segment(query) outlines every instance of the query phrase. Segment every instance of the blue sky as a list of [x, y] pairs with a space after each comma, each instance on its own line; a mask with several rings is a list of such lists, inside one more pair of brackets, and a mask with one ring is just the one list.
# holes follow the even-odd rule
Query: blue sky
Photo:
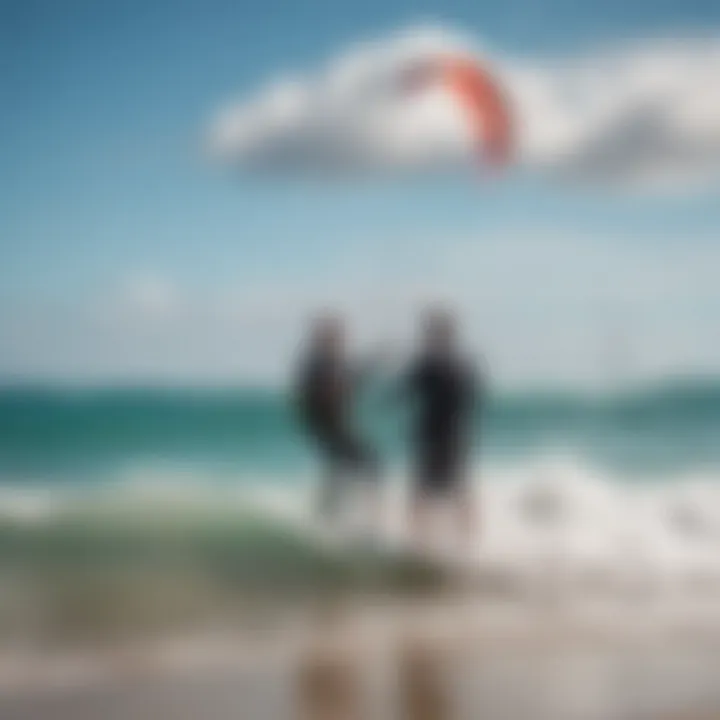
[[[716, 186], [662, 197], [628, 194], [605, 188], [581, 188], [512, 173], [496, 183], [479, 183], [466, 176], [388, 178], [331, 184], [224, 172], [205, 161], [201, 144], [208, 119], [222, 102], [247, 94], [280, 72], [311, 69], [355, 41], [382, 35], [418, 22], [446, 24], [477, 36], [488, 48], [520, 57], [571, 56], [641, 38], [712, 35], [720, 28], [720, 4], [710, 1], [648, 0], [595, 3], [564, 0], [501, 2], [374, 0], [362, 3], [276, 0], [260, 3], [219, 0], [64, 0], [0, 1], [0, 87], [4, 110], [0, 117], [2, 208], [0, 215], [0, 377], [92, 378], [163, 377], [186, 379], [253, 377], [278, 372], [303, 311], [317, 301], [344, 301], [344, 289], [367, 335], [395, 332], [394, 324], [373, 326], [378, 317], [407, 318], [420, 299], [436, 292], [431, 280], [439, 262], [449, 265], [438, 288], [448, 300], [463, 282], [458, 302], [471, 314], [472, 340], [491, 346], [512, 382], [592, 378], [597, 371], [598, 338], [624, 324], [624, 302], [598, 289], [589, 305], [580, 286], [578, 307], [594, 307], [592, 315], [573, 317], [571, 294], [529, 320], [536, 305], [530, 285], [548, 285], [548, 267], [557, 268], [574, 243], [596, 243], [609, 270], [596, 287], [612, 285], [616, 270], [623, 278], [620, 290], [636, 287], [649, 264], [656, 282], [687, 262], [691, 273], [720, 257], [716, 237], [720, 216]], [[638, 374], [661, 374], [677, 368], [709, 372], [720, 359], [720, 340], [710, 341], [714, 326], [701, 310], [716, 307], [710, 279], [691, 279], [668, 302], [656, 305], [668, 322], [656, 329], [657, 313], [636, 297], [632, 324], [620, 332], [638, 335]], [[482, 244], [508, 247], [501, 284], [518, 304], [511, 313], [501, 289], [476, 297], [472, 271], [456, 282], [450, 259], [469, 248], [478, 265], [488, 267]], [[548, 241], [547, 265], [515, 272], [512, 255]], [[561, 327], [554, 348], [531, 360], [523, 341], [532, 346]], [[585, 272], [570, 263], [560, 277]], [[396, 308], [383, 312], [381, 298]]]

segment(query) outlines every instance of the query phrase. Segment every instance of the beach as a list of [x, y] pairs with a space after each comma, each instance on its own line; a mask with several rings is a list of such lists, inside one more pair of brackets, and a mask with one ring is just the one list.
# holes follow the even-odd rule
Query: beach
[[418, 554], [407, 538], [407, 469], [395, 461], [403, 448], [398, 429], [382, 417], [375, 427], [388, 458], [384, 510], [371, 541], [351, 527], [324, 533], [313, 511], [314, 467], [277, 394], [192, 390], [9, 391], [0, 396], [0, 416], [5, 432], [0, 441], [0, 708], [1, 720], [207, 718], [352, 720], [356, 718], [426, 720], [712, 719], [720, 710], [720, 486], [711, 435], [720, 424], [720, 405], [714, 384], [701, 392], [671, 388], [613, 398], [501, 398], [490, 411], [482, 451], [473, 458], [472, 488], [481, 524], [468, 546], [459, 549], [450, 526], [436, 528], [436, 550]]
[[97, 654], [26, 660], [24, 671], [16, 665], [13, 681], [5, 663], [0, 702], [2, 720], [65, 720], [185, 718], [313, 718], [319, 720], [362, 718], [424, 720], [521, 719], [556, 720], [588, 718], [630, 720], [637, 718], [703, 720], [720, 717], [720, 628], [662, 612], [650, 618], [639, 608], [629, 608], [623, 616], [594, 612], [568, 614], [553, 608], [509, 609], [506, 605], [481, 607], [467, 599], [386, 605], [363, 609], [341, 608], [292, 632], [247, 638], [218, 635], [142, 648], [138, 645]]

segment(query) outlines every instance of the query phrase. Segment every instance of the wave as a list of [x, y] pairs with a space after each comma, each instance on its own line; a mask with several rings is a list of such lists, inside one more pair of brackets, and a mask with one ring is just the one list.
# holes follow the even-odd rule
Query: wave
[[[440, 520], [433, 542], [443, 565], [455, 560], [469, 567], [489, 568], [527, 578], [554, 564], [580, 579], [632, 584], [640, 578], [657, 586], [682, 590], [697, 581], [720, 589], [720, 476], [712, 473], [680, 476], [661, 483], [628, 483], [621, 477], [605, 475], [573, 458], [558, 456], [512, 465], [498, 465], [475, 471], [472, 495], [480, 521], [477, 534], [460, 553], [450, 519]], [[114, 485], [31, 488], [6, 485], [0, 488], [0, 523], [3, 529], [14, 528], [14, 548], [51, 528], [81, 526], [91, 534], [111, 527], [117, 530], [146, 528], [156, 541], [180, 529], [191, 546], [196, 532], [198, 543], [209, 528], [253, 528], [242, 539], [256, 550], [280, 529], [293, 535], [296, 544], [325, 546], [368, 533], [361, 494], [348, 496], [348, 511], [335, 533], [326, 534], [315, 512], [315, 488], [310, 476], [289, 484], [283, 477], [264, 477], [233, 483], [170, 471], [137, 473]], [[383, 520], [370, 528], [384, 552], [404, 552], [411, 547], [407, 519], [408, 486], [399, 473], [390, 478], [384, 488]]]
[[361, 496], [348, 496], [347, 512], [331, 527], [321, 523], [314, 510], [315, 489], [310, 477], [290, 483], [282, 477], [261, 477], [236, 483], [220, 482], [188, 472], [137, 470], [122, 482], [109, 485], [0, 486], [0, 581], [5, 589], [0, 607], [0, 639], [7, 644], [92, 641], [190, 631], [218, 626], [257, 625], [259, 616], [285, 617], [340, 598], [357, 604], [375, 598], [469, 594], [477, 602], [530, 611], [549, 600], [567, 610], [602, 607], [619, 619], [639, 605], [717, 621], [720, 595], [720, 480], [716, 475], [677, 477], [666, 483], [633, 484], [594, 470], [571, 457], [487, 467], [474, 475], [472, 498], [481, 521], [469, 543], [461, 544], [449, 516], [441, 517], [428, 543], [420, 549], [408, 534], [406, 484], [401, 476], [392, 477], [385, 488], [383, 509], [370, 524]]
[[467, 591], [467, 580], [476, 596], [529, 606], [552, 597], [566, 603], [624, 603], [637, 600], [716, 612], [720, 589], [720, 382], [698, 381], [603, 395], [546, 393], [502, 394], [490, 398], [480, 425], [480, 449], [471, 484], [479, 527], [469, 542], [460, 545], [450, 517], [441, 517], [429, 545], [419, 553], [407, 523], [408, 492], [401, 419], [377, 411], [368, 397], [365, 424], [389, 461], [382, 513], [370, 524], [362, 496], [349, 497], [346, 515], [333, 527], [323, 525], [315, 512], [313, 465], [284, 394], [270, 391], [151, 389], [63, 390], [8, 388], [0, 392], [0, 581], [5, 589], [0, 609], [0, 640], [15, 632], [19, 638], [156, 630], [235, 617], [251, 605], [294, 608], [319, 596]]
[[[298, 428], [288, 398], [282, 391], [235, 389], [88, 389], [8, 387], [0, 390], [0, 475], [76, 480], [80, 474], [96, 480], [116, 474], [129, 466], [161, 461], [223, 472], [242, 468], [257, 472], [283, 472], [309, 469], [313, 459]], [[593, 464], [614, 471], [623, 469], [645, 475], [674, 474], [708, 466], [720, 467], [720, 447], [716, 441], [720, 428], [720, 380], [696, 379], [608, 394], [544, 392], [490, 394], [483, 410], [476, 441], [486, 457], [493, 459], [543, 454], [549, 449], [571, 450]], [[391, 462], [401, 456], [403, 445], [403, 408], [388, 411], [387, 404], [369, 399], [361, 420], [367, 433]]]

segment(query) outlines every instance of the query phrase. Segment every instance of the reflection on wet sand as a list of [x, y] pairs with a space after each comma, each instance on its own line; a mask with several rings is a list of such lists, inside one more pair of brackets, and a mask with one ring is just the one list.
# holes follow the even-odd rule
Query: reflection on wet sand
[[717, 681], [720, 664], [720, 645], [709, 640], [701, 646], [696, 640], [674, 637], [672, 648], [656, 639], [579, 639], [557, 636], [548, 644], [546, 636], [515, 642], [510, 638], [470, 638], [465, 634], [439, 634], [416, 628], [414, 632], [390, 628], [381, 639], [347, 631], [334, 636], [332, 629], [320, 634], [321, 640], [300, 658], [297, 720], [477, 720], [480, 716], [489, 720], [685, 720], [720, 720], [720, 686]]
[[444, 672], [444, 662], [443, 653], [429, 641], [418, 638], [414, 638], [407, 641], [401, 646], [399, 656], [399, 696], [400, 712], [398, 717], [402, 720], [452, 720], [449, 690]]
[[360, 701], [362, 693], [359, 663], [351, 649], [333, 640], [332, 635], [310, 648], [301, 660], [298, 671], [297, 694], [299, 710], [297, 714], [298, 720], [362, 720]]
[[219, 638], [215, 646], [158, 646], [152, 655], [127, 655], [128, 669], [98, 666], [101, 656], [93, 656], [92, 672], [80, 656], [52, 662], [22, 671], [29, 683], [3, 684], [0, 664], [0, 719], [5, 720], [206, 720], [546, 720], [720, 720], [720, 638], [704, 630], [702, 635], [680, 628], [633, 633], [630, 625], [614, 636], [597, 627], [589, 633], [555, 624], [548, 615], [518, 629], [475, 631], [455, 605], [441, 616], [427, 612], [412, 618], [407, 611], [370, 622], [350, 612], [333, 617], [324, 616], [295, 635], [284, 633], [275, 645], [269, 637], [238, 648], [236, 638]]
[[[297, 673], [296, 699], [298, 703], [297, 720], [377, 720], [377, 712], [392, 720], [453, 720], [446, 654], [438, 644], [418, 635], [408, 636], [395, 643], [395, 650], [388, 653], [391, 660], [387, 670], [395, 680], [391, 691], [384, 697], [373, 684], [368, 659], [359, 642], [348, 641], [337, 628], [328, 626], [317, 641], [301, 657]], [[380, 694], [382, 701], [379, 708], [373, 701]]]

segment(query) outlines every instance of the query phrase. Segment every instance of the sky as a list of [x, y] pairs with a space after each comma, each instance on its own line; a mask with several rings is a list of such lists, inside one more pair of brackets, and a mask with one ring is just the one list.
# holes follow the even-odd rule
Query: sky
[[[308, 317], [321, 307], [339, 307], [351, 321], [358, 349], [385, 342], [407, 348], [420, 307], [438, 300], [458, 307], [469, 346], [484, 353], [499, 380], [515, 385], [598, 383], [619, 375], [638, 380], [676, 373], [714, 373], [720, 362], [720, 337], [716, 330], [720, 291], [713, 275], [720, 262], [720, 187], [717, 94], [704, 92], [700, 72], [720, 59], [720, 4], [707, 0], [609, 0], [518, 0], [513, 2], [370, 0], [360, 3], [200, 0], [30, 0], [0, 1], [0, 186], [0, 381], [141, 382], [266, 382], [285, 374]], [[395, 48], [401, 36], [424, 34], [469, 38], [509, 79], [523, 113], [525, 140], [517, 165], [492, 177], [465, 167], [417, 172], [298, 176], [294, 167], [274, 173], [243, 165], [243, 157], [219, 164], [206, 150], [218, 117], [229, 108], [242, 120], [262, 93], [291, 77], [295, 87], [316, 89], [360, 42], [373, 69], [378, 48]], [[674, 182], [660, 188], [625, 182], [629, 158], [653, 172], [669, 169]], [[566, 124], [575, 140], [570, 171], [555, 160], [561, 155], [551, 141]], [[592, 96], [585, 116], [555, 100], [571, 86]], [[681, 138], [666, 131], [668, 112], [689, 106], [692, 123]], [[627, 94], [642, 90], [644, 103], [631, 118], [644, 124], [627, 125]], [[620, 158], [621, 173], [597, 173], [609, 157]], [[594, 70], [610, 57], [621, 61], [599, 79]], [[412, 150], [427, 148], [422, 132]], [[602, 116], [596, 98], [613, 111]]]

